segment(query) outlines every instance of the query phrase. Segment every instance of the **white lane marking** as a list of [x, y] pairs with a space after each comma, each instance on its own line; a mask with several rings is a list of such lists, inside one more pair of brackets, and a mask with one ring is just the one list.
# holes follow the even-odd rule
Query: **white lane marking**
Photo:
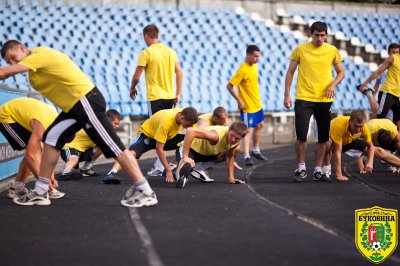
[[137, 208], [129, 208], [130, 217], [133, 224], [141, 240], [146, 251], [147, 261], [148, 259], [149, 266], [164, 266], [164, 264], [161, 259], [156, 250], [155, 249], [153, 242], [149, 233], [148, 232], [141, 219], [138, 211]]

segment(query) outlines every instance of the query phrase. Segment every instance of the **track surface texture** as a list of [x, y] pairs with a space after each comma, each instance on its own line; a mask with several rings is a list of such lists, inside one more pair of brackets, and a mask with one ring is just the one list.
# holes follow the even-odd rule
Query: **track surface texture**
[[[256, 165], [237, 172], [235, 177], [248, 180], [246, 185], [233, 185], [228, 183], [225, 167], [222, 163], [209, 172], [215, 183], [205, 184], [191, 178], [183, 189], [177, 189], [174, 184], [168, 184], [160, 177], [147, 177], [157, 196], [160, 203], [155, 207], [132, 209], [121, 206], [119, 201], [131, 183], [122, 171], [119, 175], [122, 179], [121, 185], [104, 185], [101, 178], [111, 167], [111, 163], [95, 165], [95, 169], [101, 176], [84, 178], [77, 181], [60, 182], [61, 190], [67, 193], [64, 199], [52, 200], [52, 205], [45, 207], [38, 206], [30, 207], [16, 206], [3, 191], [0, 195], [1, 214], [0, 225], [0, 265], [59, 265], [145, 265], [156, 266], [253, 265], [333, 265], [373, 265], [360, 254], [354, 243], [354, 221], [355, 209], [377, 206], [400, 209], [400, 175], [388, 173], [386, 165], [375, 160], [374, 175], [361, 176], [354, 161], [345, 157], [343, 165], [350, 182], [335, 181], [328, 183], [311, 181], [314, 145], [309, 146], [307, 160], [309, 181], [302, 183], [292, 183], [292, 177], [296, 164], [294, 146], [271, 147], [262, 152], [270, 159], [264, 162], [256, 161]], [[380, 265], [400, 265], [400, 247], [395, 252]], [[154, 158], [138, 161], [144, 173], [151, 169]], [[243, 160], [239, 157], [238, 162], [243, 166]]]

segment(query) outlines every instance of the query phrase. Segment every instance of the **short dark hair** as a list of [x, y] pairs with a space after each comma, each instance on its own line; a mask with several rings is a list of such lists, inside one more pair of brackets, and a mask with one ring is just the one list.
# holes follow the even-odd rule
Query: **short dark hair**
[[241, 122], [234, 122], [234, 124], [233, 122], [229, 128], [229, 130], [232, 130], [236, 132], [242, 136], [243, 138], [246, 135], [247, 131], [247, 125], [245, 123]]
[[397, 43], [393, 43], [389, 44], [387, 52], [390, 53], [391, 48], [392, 49], [396, 49], [400, 48], [400, 45]]
[[256, 45], [248, 45], [246, 50], [246, 54], [249, 55], [253, 54], [253, 52], [260, 52], [260, 50], [258, 46]]
[[377, 140], [379, 144], [379, 146], [385, 149], [387, 149], [391, 148], [393, 143], [392, 142], [393, 140], [391, 134], [388, 130], [383, 129], [379, 129], [377, 135]]
[[310, 30], [312, 35], [314, 31], [323, 32], [324, 30], [327, 35], [328, 31], [328, 28], [326, 23], [325, 22], [318, 21], [314, 22], [311, 26], [311, 29]]
[[120, 119], [122, 118], [120, 114], [117, 110], [113, 109], [110, 109], [106, 111], [106, 114], [110, 121], [118, 120], [122, 120]]
[[158, 39], [159, 31], [158, 27], [154, 24], [150, 24], [146, 26], [145, 26], [143, 30], [143, 34], [145, 34], [149, 36], [150, 38], [154, 39]]
[[192, 107], [187, 107], [182, 110], [181, 113], [183, 116], [185, 120], [191, 122], [192, 124], [196, 124], [198, 121], [198, 114], [196, 109]]
[[350, 121], [354, 121], [360, 123], [365, 122], [367, 118], [365, 112], [361, 110], [353, 110], [350, 114]]
[[213, 116], [219, 119], [221, 119], [223, 115], [227, 115], [228, 114], [225, 108], [220, 106], [216, 108], [215, 108], [212, 115]]
[[16, 46], [18, 45], [22, 45], [21, 42], [20, 42], [16, 40], [10, 40], [6, 41], [3, 45], [1, 49], [1, 57], [4, 58], [8, 50], [12, 49]]

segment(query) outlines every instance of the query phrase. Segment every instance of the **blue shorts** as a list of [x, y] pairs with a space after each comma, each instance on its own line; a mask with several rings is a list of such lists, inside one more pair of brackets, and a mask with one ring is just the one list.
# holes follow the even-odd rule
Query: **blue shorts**
[[248, 127], [249, 128], [253, 128], [258, 126], [258, 124], [264, 121], [264, 118], [263, 109], [262, 109], [257, 112], [253, 113], [240, 112], [240, 117], [241, 121], [245, 123]]

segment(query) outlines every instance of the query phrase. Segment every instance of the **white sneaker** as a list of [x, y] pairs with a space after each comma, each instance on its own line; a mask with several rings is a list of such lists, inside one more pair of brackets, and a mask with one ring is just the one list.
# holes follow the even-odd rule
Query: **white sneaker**
[[131, 188], [130, 187], [121, 201], [121, 205], [125, 206], [126, 207], [137, 207], [152, 206], [157, 204], [158, 202], [157, 198], [154, 192], [153, 192], [149, 195], [147, 195], [140, 190], [137, 190], [133, 185]]
[[54, 188], [54, 189], [49, 192], [48, 195], [49, 193], [49, 198], [52, 199], [59, 199], [64, 197], [65, 195], [65, 193], [64, 192], [60, 192], [60, 191]]
[[147, 175], [150, 176], [154, 177], [158, 176], [162, 176], [163, 172], [163, 171], [160, 170], [155, 168], [152, 168], [148, 173], [147, 171]]
[[11, 187], [9, 187], [8, 191], [7, 196], [12, 199], [17, 198], [28, 193], [30, 191], [25, 187], [24, 187], [20, 190], [16, 190], [15, 188]]
[[192, 174], [190, 175], [196, 179], [200, 180], [202, 182], [206, 183], [210, 183], [214, 182], [214, 179], [210, 178], [208, 174], [205, 170], [198, 170], [194, 168], [191, 173]]
[[19, 205], [27, 205], [25, 206], [39, 205], [43, 206], [52, 204], [50, 202], [48, 193], [46, 193], [42, 195], [38, 194], [36, 191], [32, 190], [26, 194], [19, 197], [13, 199], [14, 203], [18, 204]]
[[392, 173], [397, 173], [398, 170], [397, 167], [390, 165], [388, 168], [388, 170]]

